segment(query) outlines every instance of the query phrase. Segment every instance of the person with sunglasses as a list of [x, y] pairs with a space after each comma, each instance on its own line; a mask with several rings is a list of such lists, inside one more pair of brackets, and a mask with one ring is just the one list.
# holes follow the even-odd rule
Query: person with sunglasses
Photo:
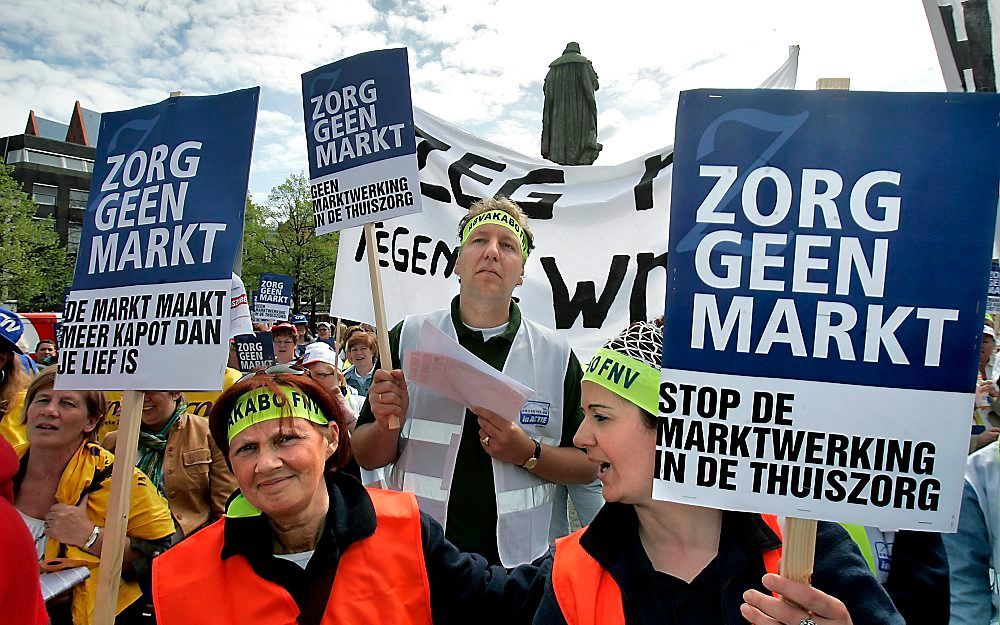
[[247, 376], [221, 395], [210, 416], [210, 429], [215, 442], [225, 454], [241, 489], [230, 499], [225, 516], [154, 560], [153, 589], [156, 618], [159, 625], [212, 625], [230, 623], [325, 625], [335, 623], [378, 624], [494, 622], [509, 625], [530, 622], [543, 588], [547, 567], [527, 565], [509, 573], [501, 567], [490, 567], [480, 555], [462, 553], [444, 539], [442, 527], [419, 510], [414, 494], [366, 488], [342, 470], [351, 454], [350, 438], [345, 435], [346, 408], [302, 367], [279, 365]]
[[[106, 410], [104, 395], [98, 391], [53, 390], [56, 366], [50, 366], [41, 372], [26, 390], [24, 418], [28, 444], [19, 446], [20, 466], [14, 478], [14, 503], [33, 536], [43, 568], [59, 568], [65, 566], [88, 566], [92, 576], [73, 589], [68, 602], [50, 601], [48, 606], [53, 625], [90, 624], [101, 573], [99, 567], [104, 540], [103, 533], [110, 496], [113, 454], [93, 442]], [[146, 475], [135, 468], [132, 478], [124, 561], [116, 611], [122, 612], [142, 595], [136, 580], [145, 577], [152, 557], [170, 546], [175, 527], [166, 502]]]

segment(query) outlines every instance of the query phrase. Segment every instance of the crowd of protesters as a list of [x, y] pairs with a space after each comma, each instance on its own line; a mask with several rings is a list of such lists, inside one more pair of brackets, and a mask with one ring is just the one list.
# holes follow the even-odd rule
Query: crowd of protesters
[[[275, 363], [244, 375], [230, 368], [219, 394], [145, 390], [117, 605], [118, 623], [208, 624], [227, 623], [587, 623], [924, 624], [986, 625], [997, 620], [999, 602], [993, 570], [1000, 564], [1000, 393], [992, 367], [996, 351], [993, 319], [986, 318], [959, 531], [953, 536], [819, 522], [812, 585], [777, 576], [783, 545], [781, 523], [776, 517], [658, 501], [651, 498], [658, 387], [664, 328], [660, 320], [612, 330], [596, 357], [629, 363], [644, 383], [625, 388], [593, 367], [585, 372], [565, 337], [523, 317], [513, 296], [535, 242], [528, 219], [515, 203], [495, 197], [475, 203], [458, 225], [460, 290], [449, 308], [401, 320], [389, 333], [389, 350], [397, 368], [424, 323], [435, 325], [488, 365], [534, 389], [536, 399], [547, 407], [544, 422], [511, 422], [482, 407], [458, 405], [408, 383], [402, 370], [381, 368], [374, 327], [310, 322], [304, 314], [256, 328], [272, 335]], [[18, 315], [0, 307], [0, 540], [0, 621], [88, 625], [97, 597], [121, 395], [54, 389], [58, 343], [42, 339], [26, 357]], [[36, 574], [86, 566], [89, 578], [43, 602]], [[566, 488], [584, 527], [569, 534]]]

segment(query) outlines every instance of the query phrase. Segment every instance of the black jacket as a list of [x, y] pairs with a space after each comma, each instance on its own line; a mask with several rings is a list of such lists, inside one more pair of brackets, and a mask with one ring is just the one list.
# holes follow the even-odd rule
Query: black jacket
[[[631, 505], [607, 503], [581, 537], [581, 546], [608, 572], [621, 589], [626, 625], [691, 625], [708, 623], [730, 625], [746, 623], [739, 611], [744, 591], [752, 588], [768, 594], [761, 581], [765, 572], [762, 554], [777, 547], [780, 541], [759, 515], [736, 512], [724, 512], [718, 555], [690, 584], [654, 570], [639, 539], [636, 513]], [[874, 577], [848, 534], [839, 525], [822, 522], [818, 525], [813, 585], [846, 603], [855, 625], [903, 625], [903, 621], [885, 592]], [[534, 621], [536, 625], [566, 624], [549, 581]]]

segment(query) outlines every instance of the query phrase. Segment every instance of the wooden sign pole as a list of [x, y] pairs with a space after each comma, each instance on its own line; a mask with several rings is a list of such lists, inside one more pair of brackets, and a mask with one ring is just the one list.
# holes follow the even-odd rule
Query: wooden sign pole
[[[383, 369], [392, 370], [394, 366], [390, 349], [380, 270], [376, 245], [374, 227], [373, 223], [365, 223], [364, 229], [373, 303], [376, 322], [376, 328], [380, 362]], [[390, 429], [398, 429], [400, 425], [398, 418], [391, 416], [389, 424]]]
[[[787, 517], [784, 524], [782, 540], [783, 544], [780, 571], [781, 576], [794, 581], [805, 583], [811, 583], [811, 577], [814, 563], [817, 520]], [[850, 86], [850, 78], [819, 78], [817, 84], [816, 89], [834, 89], [847, 90]]]
[[341, 318], [337, 316], [336, 321], [334, 339], [335, 363], [335, 367], [339, 372], [341, 369], [341, 363], [339, 354], [341, 349], [345, 349], [345, 355], [346, 353], [346, 349], [344, 345], [342, 345], [342, 327]]
[[124, 391], [123, 396], [110, 495], [103, 534], [103, 544], [101, 553], [97, 596], [92, 621], [94, 625], [113, 625], [115, 620], [122, 565], [126, 541], [126, 534], [131, 494], [144, 395], [143, 391]]

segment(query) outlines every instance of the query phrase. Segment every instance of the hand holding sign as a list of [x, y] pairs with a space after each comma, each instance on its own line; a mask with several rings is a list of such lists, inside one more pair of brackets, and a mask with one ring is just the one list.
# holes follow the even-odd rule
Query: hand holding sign
[[368, 392], [368, 400], [372, 413], [380, 427], [387, 430], [397, 430], [405, 419], [409, 404], [409, 399], [405, 377], [403, 371], [399, 370], [388, 371], [384, 369], [377, 369], [374, 374], [372, 384]]
[[751, 589], [744, 592], [743, 597], [746, 602], [740, 608], [741, 614], [753, 625], [772, 625], [776, 622], [791, 625], [799, 625], [804, 622], [813, 622], [834, 625], [852, 625], [853, 621], [844, 603], [806, 583], [793, 581], [774, 574], [767, 574], [761, 579], [765, 588], [781, 596], [784, 600]]
[[[302, 75], [303, 105], [309, 163], [311, 195], [317, 234], [324, 234], [364, 224], [377, 335], [381, 361], [388, 371], [392, 367], [373, 223], [421, 211], [414, 126], [406, 48], [366, 52], [316, 69]], [[389, 415], [389, 428], [399, 429], [397, 417]]]

